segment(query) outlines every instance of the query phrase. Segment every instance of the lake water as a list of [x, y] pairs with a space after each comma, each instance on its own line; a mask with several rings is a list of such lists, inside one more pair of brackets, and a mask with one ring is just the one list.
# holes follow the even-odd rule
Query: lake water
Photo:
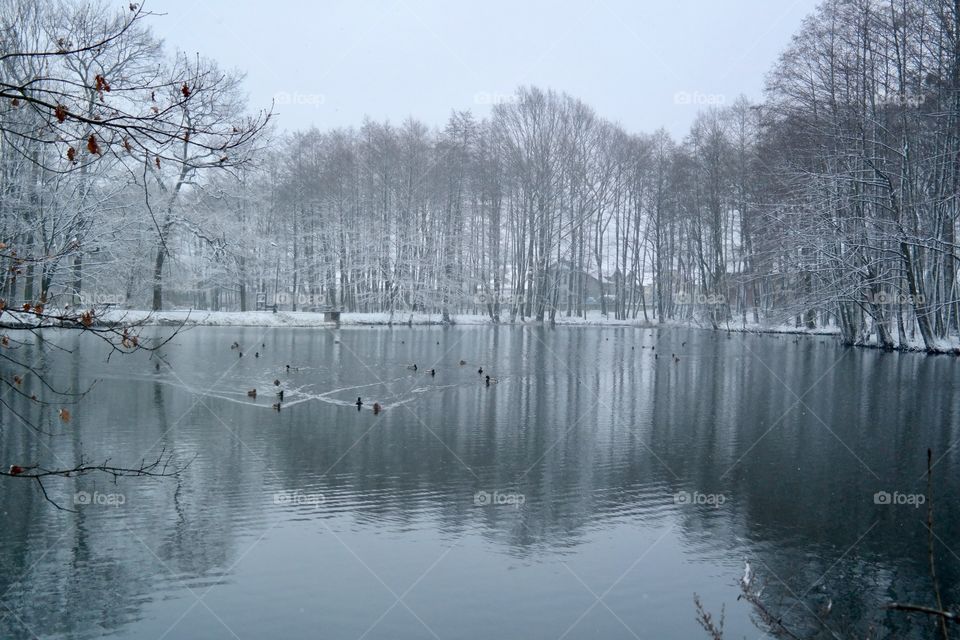
[[[717, 617], [725, 604], [727, 638], [761, 638], [737, 584], [749, 559], [764, 602], [805, 635], [864, 637], [868, 624], [879, 625], [878, 638], [932, 637], [931, 620], [882, 609], [891, 599], [932, 605], [924, 508], [912, 505], [925, 490], [926, 448], [934, 449], [936, 561], [945, 603], [960, 603], [959, 476], [960, 380], [955, 359], [842, 348], [832, 340], [638, 328], [404, 327], [324, 329], [199, 328], [183, 332], [164, 348], [161, 370], [146, 354], [111, 358], [99, 340], [52, 332], [30, 350], [57, 386], [79, 390], [97, 382], [63, 425], [52, 408], [27, 407], [8, 394], [5, 398], [50, 433], [42, 436], [23, 427], [9, 411], [2, 413], [0, 463], [75, 464], [80, 454], [132, 466], [164, 449], [191, 464], [179, 478], [119, 480], [94, 475], [46, 482], [51, 498], [77, 512], [56, 510], [29, 481], [0, 479], [0, 638], [254, 638], [413, 639], [707, 638], [695, 620], [694, 592]], [[286, 393], [281, 412], [272, 410], [276, 378]], [[879, 490], [902, 504], [875, 504]], [[480, 366], [498, 382], [484, 385]], [[241, 342], [243, 358], [229, 347]]]

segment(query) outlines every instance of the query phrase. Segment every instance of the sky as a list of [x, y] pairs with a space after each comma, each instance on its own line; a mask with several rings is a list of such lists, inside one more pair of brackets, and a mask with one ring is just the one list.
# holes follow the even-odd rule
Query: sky
[[651, 132], [662, 126], [680, 139], [701, 107], [731, 103], [739, 95], [760, 99], [766, 74], [817, 2], [813, 0], [586, 0], [582, 2], [414, 0], [266, 0], [146, 0], [146, 8], [159, 14], [150, 20], [155, 31], [172, 48], [213, 58], [224, 68], [244, 71], [251, 110], [273, 107], [279, 130], [360, 126], [364, 117], [400, 123], [410, 115], [432, 126], [442, 126], [454, 108], [485, 116], [494, 102], [509, 100], [518, 85], [533, 85], [562, 91], [585, 101], [602, 116], [633, 132]]

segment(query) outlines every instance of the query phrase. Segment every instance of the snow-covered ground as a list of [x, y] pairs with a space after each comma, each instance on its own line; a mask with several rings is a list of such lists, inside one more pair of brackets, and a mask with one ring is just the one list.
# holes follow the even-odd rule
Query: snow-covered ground
[[833, 335], [838, 335], [840, 332], [839, 328], [834, 326], [821, 326], [811, 329], [804, 327], [798, 327], [793, 324], [786, 323], [774, 324], [755, 323], [751, 322], [745, 323], [738, 321], [721, 324], [721, 329], [738, 332], [780, 333], [785, 334]]
[[[321, 313], [280, 311], [276, 313], [267, 311], [229, 312], [223, 311], [183, 310], [152, 312], [141, 310], [111, 310], [97, 316], [103, 322], [142, 322], [161, 325], [185, 324], [193, 326], [251, 326], [306, 327], [331, 325]], [[340, 325], [385, 325], [389, 324], [438, 325], [443, 323], [441, 314], [398, 312], [392, 315], [385, 313], [342, 313]], [[569, 317], [558, 314], [556, 321], [557, 325], [608, 326], [670, 326], [685, 327], [706, 325], [685, 321], [672, 321], [668, 323], [660, 323], [653, 319], [646, 321], [642, 318], [621, 320], [602, 315], [599, 311], [590, 311], [583, 317]], [[731, 322], [720, 327], [725, 330], [752, 332], [831, 334], [839, 333], [835, 327], [819, 327], [815, 329], [798, 328], [790, 324], [764, 324]], [[491, 324], [490, 318], [483, 314], [451, 314], [453, 323], [464, 325], [480, 325]], [[501, 323], [509, 324], [509, 315], [501, 315]]]
[[[279, 311], [275, 313], [268, 311], [229, 312], [225, 311], [181, 310], [154, 312], [143, 310], [114, 310], [97, 313], [96, 321], [107, 324], [143, 324], [165, 326], [304, 327], [333, 327], [335, 323], [324, 320], [324, 313]], [[342, 313], [340, 326], [433, 325], [442, 325], [442, 315], [404, 312], [391, 315], [387, 313]], [[589, 326], [709, 328], [709, 325], [690, 321], [673, 321], [660, 323], [653, 319], [646, 321], [641, 318], [624, 320], [605, 317], [598, 311], [590, 311], [583, 317], [556, 316], [557, 326]], [[772, 324], [732, 321], [721, 325], [720, 330], [749, 333], [799, 334], [804, 335], [839, 335], [839, 329], [833, 325], [810, 329], [789, 323]], [[36, 315], [7, 309], [0, 320], [0, 326], [15, 327], [19, 324], [36, 326]], [[492, 325], [489, 316], [480, 314], [452, 314], [452, 322], [458, 325]], [[960, 353], [960, 341], [941, 341], [934, 350], [943, 353]], [[918, 335], [907, 340], [905, 350], [926, 351], [922, 339]], [[878, 347], [874, 336], [859, 346]], [[503, 316], [500, 324], [509, 324], [509, 316]]]
[[[145, 322], [149, 324], [203, 326], [302, 327], [331, 326], [335, 323], [325, 321], [323, 313], [280, 311], [276, 313], [268, 311], [230, 312], [221, 311], [184, 310], [153, 312], [141, 310], [112, 310], [97, 316], [101, 321], [113, 323], [128, 323]], [[443, 325], [442, 314], [398, 312], [392, 315], [387, 313], [342, 313], [340, 325], [378, 326], [383, 325]], [[687, 327], [704, 325], [683, 321], [660, 323], [654, 319], [646, 320], [642, 318], [619, 320], [609, 316], [604, 316], [598, 311], [590, 311], [583, 317], [570, 317], [558, 314], [555, 324], [565, 326], [638, 326], [642, 327], [663, 326]], [[798, 329], [790, 325], [777, 325], [773, 326], [750, 324], [745, 325], [730, 323], [729, 330], [760, 332], [832, 334], [838, 332], [832, 327], [812, 330]], [[460, 325], [488, 325], [493, 323], [488, 315], [481, 314], [451, 314], [452, 323]], [[509, 315], [504, 313], [501, 317], [501, 324], [510, 324]], [[528, 321], [519, 324], [532, 324]]]
[[[331, 322], [325, 320], [323, 313], [281, 311], [274, 313], [269, 311], [241, 312], [186, 310], [151, 312], [140, 310], [111, 310], [98, 316], [99, 321], [114, 323], [130, 323], [145, 322], [149, 324], [203, 326], [301, 327], [332, 326]], [[438, 314], [412, 313], [405, 312], [391, 315], [387, 313], [342, 313], [340, 325], [406, 325], [442, 325], [442, 316]], [[586, 318], [557, 317], [557, 325], [651, 326], [657, 324], [641, 320], [618, 320], [603, 317], [599, 312], [590, 312]], [[486, 325], [491, 323], [489, 316], [478, 314], [454, 314], [450, 317], [456, 325]], [[501, 321], [505, 323], [509, 320], [505, 316]]]

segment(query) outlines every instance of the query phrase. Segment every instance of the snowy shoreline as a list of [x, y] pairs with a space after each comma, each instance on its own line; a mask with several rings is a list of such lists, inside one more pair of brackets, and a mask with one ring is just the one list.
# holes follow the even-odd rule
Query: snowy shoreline
[[[441, 313], [399, 313], [359, 312], [343, 313], [339, 323], [326, 320], [323, 313], [282, 311], [234, 312], [195, 310], [181, 310], [152, 312], [144, 310], [112, 310], [98, 315], [98, 322], [105, 324], [138, 323], [157, 326], [268, 327], [305, 328], [347, 326], [459, 326], [494, 326], [492, 320], [486, 314], [452, 314], [450, 323], [444, 323]], [[682, 321], [659, 322], [655, 320], [631, 319], [617, 319], [605, 317], [598, 312], [588, 312], [585, 317], [557, 316], [555, 326], [580, 327], [687, 328], [711, 330], [708, 325]], [[812, 335], [839, 335], [839, 330], [833, 326], [812, 329], [800, 328], [785, 324], [774, 325], [731, 323], [720, 327], [717, 331]], [[530, 320], [512, 322], [507, 318], [502, 318], [498, 325], [507, 326], [527, 326], [550, 325], [549, 321], [541, 322]]]
[[[445, 325], [441, 314], [413, 313], [371, 313], [342, 313], [339, 323], [326, 320], [323, 313], [279, 311], [237, 312], [185, 310], [153, 312], [142, 310], [111, 310], [98, 317], [99, 322], [107, 324], [138, 323], [160, 326], [226, 326], [304, 328], [346, 326], [441, 326]], [[610, 326], [651, 328], [660, 325], [640, 320], [616, 320], [602, 317], [598, 312], [583, 318], [557, 318], [556, 326]], [[451, 314], [451, 325], [474, 326], [494, 325], [489, 316], [481, 314]], [[521, 326], [543, 324], [529, 321], [512, 323], [507, 320], [501, 320], [500, 324], [508, 326]]]
[[[339, 324], [325, 320], [323, 313], [279, 311], [275, 312], [171, 311], [151, 312], [140, 310], [121, 311], [115, 310], [102, 315], [101, 321], [118, 323], [137, 322], [160, 326], [269, 327], [287, 328], [387, 326], [443, 326], [442, 314], [405, 313], [386, 313], [343, 313]], [[691, 322], [675, 321], [663, 323], [638, 319], [619, 320], [603, 316], [598, 312], [588, 312], [584, 318], [557, 316], [555, 327], [667, 328], [712, 330], [710, 326]], [[717, 331], [742, 333], [839, 337], [839, 328], [832, 326], [811, 329], [787, 324], [759, 324], [736, 322], [719, 327]], [[928, 351], [917, 337], [913, 342], [899, 347], [896, 351], [935, 354], [960, 355], [960, 344], [944, 344]], [[451, 326], [495, 326], [489, 316], [481, 314], [451, 314]], [[548, 322], [500, 320], [500, 326], [548, 326]], [[873, 340], [850, 346], [874, 349], [881, 347]]]
[[[378, 326], [410, 327], [444, 326], [441, 314], [411, 313], [374, 313], [343, 313], [339, 323], [326, 320], [323, 313], [313, 312], [269, 311], [237, 312], [195, 310], [178, 310], [154, 312], [143, 310], [123, 310], [113, 309], [98, 314], [96, 322], [102, 326], [116, 326], [132, 324], [165, 327], [262, 327], [295, 328], [373, 327]], [[712, 330], [708, 325], [691, 322], [675, 321], [663, 323], [638, 319], [618, 320], [603, 316], [598, 312], [588, 312], [584, 318], [559, 316], [554, 325], [558, 327], [665, 328]], [[831, 326], [811, 329], [785, 324], [758, 324], [737, 322], [721, 326], [716, 331], [741, 333], [839, 337], [839, 328]], [[943, 344], [929, 351], [918, 338], [895, 351], [960, 355], [960, 344]], [[451, 326], [495, 326], [489, 316], [480, 314], [451, 314]], [[0, 328], [15, 329], [30, 325], [35, 316], [7, 309], [0, 323]], [[499, 326], [545, 326], [550, 322], [500, 320]], [[850, 346], [878, 349], [879, 345], [873, 340]]]

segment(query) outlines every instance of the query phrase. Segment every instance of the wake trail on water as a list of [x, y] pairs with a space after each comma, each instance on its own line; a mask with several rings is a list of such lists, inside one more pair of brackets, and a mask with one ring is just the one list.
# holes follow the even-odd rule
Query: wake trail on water
[[[104, 376], [103, 379], [146, 382], [153, 382], [205, 398], [210, 398], [261, 409], [273, 409], [272, 402], [267, 403], [262, 400], [275, 398], [274, 390], [284, 389], [283, 407], [290, 407], [314, 401], [340, 407], [355, 408], [357, 402], [351, 394], [376, 387], [383, 387], [386, 393], [370, 397], [370, 401], [365, 401], [365, 405], [371, 405], [375, 402], [380, 402], [383, 411], [411, 403], [430, 391], [441, 391], [466, 385], [452, 384], [416, 387], [401, 393], [389, 393], [389, 386], [410, 379], [408, 375], [381, 381], [339, 387], [320, 392], [312, 391], [308, 385], [286, 387], [274, 385], [272, 379], [262, 380], [258, 382], [235, 378], [222, 382], [245, 387], [240, 391], [229, 391], [215, 387], [204, 389], [200, 386], [194, 386], [174, 376], [154, 376], [136, 374], [122, 376], [114, 375]], [[260, 401], [247, 395], [247, 388], [267, 389], [260, 393]], [[344, 399], [336, 396], [345, 395], [349, 393], [350, 397]]]

